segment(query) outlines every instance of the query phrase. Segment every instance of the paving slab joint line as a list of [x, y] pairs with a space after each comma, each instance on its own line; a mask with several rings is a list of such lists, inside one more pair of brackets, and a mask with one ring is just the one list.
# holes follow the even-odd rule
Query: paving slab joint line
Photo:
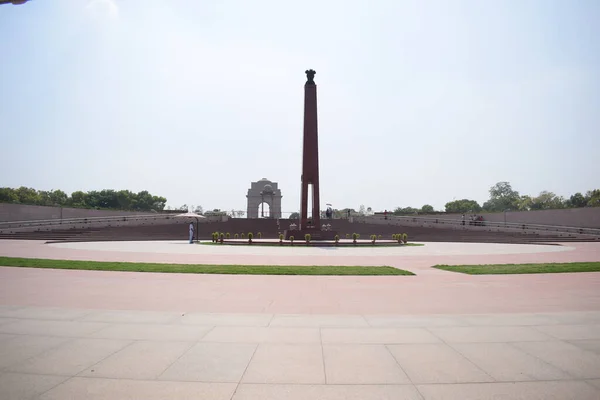
[[209, 329], [196, 340], [196, 342], [200, 342], [211, 332], [215, 329], [216, 329], [217, 326], [215, 325], [216, 326], [211, 326], [211, 328]]
[[319, 334], [320, 344], [322, 356], [322, 362], [323, 368], [325, 385], [329, 381], [327, 380], [327, 376], [325, 362], [324, 348], [322, 338], [322, 327], [319, 326]]
[[[267, 328], [270, 327], [271, 327], [271, 325], [276, 315], [275, 313], [271, 313], [271, 317], [268, 322], [266, 326]], [[269, 305], [270, 306], [273, 302], [274, 301], [273, 299]]]
[[[88, 369], [91, 369], [100, 363], [104, 361], [115, 354], [133, 345], [136, 341], [130, 339], [130, 343], [106, 356], [100, 360], [88, 367], [86, 367], [81, 370], [72, 376], [75, 377], [80, 377], [80, 375]], [[99, 339], [102, 340], [115, 340], [113, 339]], [[120, 339], [115, 339], [118, 340]]]
[[[124, 349], [132, 345], [134, 343], [133, 341], [121, 349], [117, 350], [114, 352], [105, 357], [91, 366], [83, 369], [77, 373], [69, 377], [63, 381], [53, 386], [47, 390], [37, 395], [36, 398], [39, 398], [48, 392], [61, 385], [66, 383], [74, 378], [78, 377], [81, 373], [87, 369], [92, 367], [103, 361], [109, 357], [115, 354], [119, 351]], [[67, 343], [63, 343], [63, 346], [65, 344]], [[65, 376], [63, 375], [58, 375], [61, 376]], [[62, 346], [62, 345], [58, 346], [58, 347]], [[34, 375], [38, 375], [40, 374], [36, 374]], [[46, 375], [48, 374], [44, 374], [42, 375]]]
[[97, 312], [97, 310], [89, 309], [86, 313], [82, 315], [69, 320], [69, 321], [78, 322], [86, 322], [81, 320], [96, 312]]
[[238, 382], [237, 383], [235, 388], [229, 400], [232, 400], [235, 396], [240, 385], [255, 355], [260, 344], [256, 344], [253, 353], [248, 362]]
[[[444, 339], [437, 335], [428, 328], [426, 326], [424, 329], [439, 339], [447, 346], [458, 354], [480, 371], [490, 378], [493, 382], [498, 382], [497, 380], [470, 359], [460, 352], [455, 349], [451, 344], [446, 342]], [[503, 343], [505, 342], [501, 342], [499, 343]]]
[[410, 376], [404, 369], [400, 364], [398, 360], [393, 354], [389, 348], [389, 345], [385, 344], [384, 345], [385, 349], [387, 350], [390, 355], [394, 360], [402, 372], [405, 374], [409, 381], [411, 386], [415, 389], [422, 400], [425, 400], [425, 396], [420, 392], [419, 388], [415, 385]]
[[[532, 357], [537, 360], [538, 360], [544, 364], [557, 369], [564, 373], [572, 379], [570, 380], [583, 380], [585, 379], [575, 377], [575, 376], [570, 373], [562, 368], [561, 368], [542, 359], [534, 354], [531, 353], [514, 345], [515, 342], [510, 342], [512, 343], [507, 343], [508, 346], [518, 351], [520, 351]], [[568, 343], [568, 342], [560, 340], [558, 340], [559, 342]], [[529, 343], [537, 343], [535, 342], [526, 342]]]
[[362, 319], [364, 320], [367, 325], [367, 327], [372, 328], [374, 327], [370, 324], [370, 322], [369, 321], [364, 314], [359, 314]]
[[[67, 378], [46, 390], [34, 397], [31, 399], [38, 399], [45, 394], [63, 384], [64, 384], [74, 378], [76, 377], [74, 376], [70, 376], [58, 375], [59, 376]], [[53, 375], [43, 375], [46, 376], [55, 376]]]
[[[105, 324], [107, 326], [103, 326], [98, 329], [93, 331], [94, 332], [90, 332], [85, 336], [88, 338], [92, 338], [92, 336], [100, 332], [105, 329], [107, 329], [114, 325], [114, 323], [104, 322], [97, 322], [97, 323], [101, 324]], [[95, 322], [91, 322], [94, 323], [96, 323]]]
[[[544, 332], [539, 329], [536, 328], [539, 326], [533, 325], [529, 327], [532, 328], [539, 333], [540, 333], [543, 335], [549, 336], [551, 338], [555, 340], [562, 341], [563, 341], [562, 339], [550, 333]], [[565, 325], [573, 325], [571, 324], [562, 324]]]
[[177, 362], [192, 349], [195, 345], [199, 343], [199, 341], [195, 342], [190, 343], [188, 348], [178, 357], [172, 362], [163, 369], [164, 370], [155, 376], [154, 380], [160, 380], [160, 377], [172, 366]]
[[[39, 353], [20, 361], [14, 365], [19, 365], [27, 363], [27, 362], [36, 357], [42, 356], [46, 354], [51, 351], [55, 350], [73, 340], [81, 339], [83, 338], [65, 338], [66, 340], [65, 341], [61, 343], [51, 347]], [[7, 373], [14, 373], [8, 370], [12, 367], [10, 365], [0, 369], [0, 371]], [[21, 335], [24, 336], [36, 336], [34, 335]], [[64, 375], [56, 375], [59, 376], [66, 376]], [[55, 337], [53, 336], [47, 336], [50, 337]], [[17, 372], [20, 373], [22, 372]]]

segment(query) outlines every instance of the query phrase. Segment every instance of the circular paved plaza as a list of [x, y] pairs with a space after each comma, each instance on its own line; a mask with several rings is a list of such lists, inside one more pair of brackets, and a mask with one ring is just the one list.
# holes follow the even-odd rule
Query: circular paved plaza
[[114, 399], [118, 398], [173, 399], [443, 399], [600, 399], [600, 273], [470, 276], [430, 268], [436, 264], [459, 264], [600, 261], [600, 243], [571, 243], [557, 246], [456, 243], [429, 243], [421, 247], [340, 248], [204, 246], [179, 242], [103, 242], [46, 244], [34, 241], [0, 241], [0, 256], [84, 260], [214, 264], [333, 265], [388, 265], [412, 271], [417, 276], [272, 276], [202, 275], [36, 269], [0, 267], [0, 399]]

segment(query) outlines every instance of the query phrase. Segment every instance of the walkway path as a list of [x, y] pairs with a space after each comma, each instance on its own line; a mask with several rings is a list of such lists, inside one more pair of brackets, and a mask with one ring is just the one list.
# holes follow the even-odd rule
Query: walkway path
[[432, 264], [576, 261], [600, 261], [600, 244], [590, 243], [563, 246], [439, 244], [405, 248], [328, 250], [324, 249], [229, 248], [178, 243], [79, 243], [47, 246], [40, 242], [0, 241], [0, 255], [43, 258], [200, 263], [390, 265], [416, 271], [417, 276], [366, 277], [268, 276], [160, 274], [0, 267], [0, 399], [205, 399], [209, 400], [350, 399], [509, 399], [599, 400], [600, 388], [600, 273], [487, 276], [472, 276], [431, 269]]

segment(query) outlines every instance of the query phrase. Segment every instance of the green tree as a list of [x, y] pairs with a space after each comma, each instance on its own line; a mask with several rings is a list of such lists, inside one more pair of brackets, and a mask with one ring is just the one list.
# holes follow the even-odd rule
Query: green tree
[[445, 204], [445, 211], [448, 213], [457, 213], [478, 212], [482, 210], [481, 206], [474, 200], [464, 199], [456, 200], [449, 202]]
[[164, 210], [167, 200], [165, 197], [157, 196], [153, 196], [153, 202], [152, 209], [156, 211], [160, 211]]
[[0, 187], [0, 203], [18, 203], [19, 201], [19, 197], [15, 190], [11, 188], [6, 187], [2, 187], [1, 189]]
[[40, 200], [39, 193], [34, 189], [25, 187], [21, 187], [15, 190], [18, 197], [18, 202], [22, 204], [33, 204], [31, 205], [39, 204]]
[[60, 190], [53, 190], [49, 192], [49, 194], [50, 200], [52, 205], [65, 206], [69, 203], [68, 202], [69, 197], [64, 191]]
[[299, 219], [300, 217], [300, 216], [299, 212], [293, 212], [291, 213], [289, 218], [292, 219]]
[[600, 189], [594, 189], [596, 190], [589, 191], [586, 193], [587, 205], [589, 207], [600, 207]]
[[135, 200], [135, 194], [128, 190], [121, 190], [116, 193], [116, 200], [119, 209], [126, 210], [131, 210], [134, 208]]
[[519, 205], [520, 196], [518, 191], [513, 190], [509, 182], [499, 182], [492, 186], [489, 191], [490, 195], [490, 199], [483, 204], [483, 210], [490, 211], [518, 210]]
[[70, 198], [68, 202], [68, 204], [74, 207], [86, 207], [88, 206], [86, 200], [88, 196], [87, 194], [82, 191], [77, 191], [72, 193]]
[[427, 204], [422, 206], [421, 211], [426, 213], [433, 212], [434, 212], [434, 207], [428, 204]]
[[407, 207], [401, 208], [403, 207], [398, 207], [393, 211], [393, 215], [399, 215], [414, 214], [419, 212], [420, 210], [416, 208], [411, 207]]
[[588, 200], [579, 192], [578, 192], [569, 197], [569, 206], [578, 208], [581, 207], [585, 207], [587, 204]]
[[536, 210], [557, 209], [564, 208], [564, 200], [562, 197], [558, 196], [551, 192], [546, 191], [542, 191], [538, 196], [532, 199], [531, 210]]
[[518, 202], [518, 208], [516, 208], [520, 211], [526, 211], [531, 210], [532, 205], [534, 200], [530, 197], [532, 196], [525, 195], [521, 195]]

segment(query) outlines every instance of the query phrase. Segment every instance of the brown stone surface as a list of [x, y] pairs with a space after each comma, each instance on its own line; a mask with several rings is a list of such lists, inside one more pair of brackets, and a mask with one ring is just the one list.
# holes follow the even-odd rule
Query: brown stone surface
[[[158, 243], [139, 242], [139, 248], [133, 243], [87, 243], [48, 245], [33, 241], [0, 241], [0, 255], [20, 257], [115, 261], [236, 264], [389, 265], [414, 271], [417, 276], [386, 276], [376, 277], [203, 275], [57, 270], [18, 268], [0, 268], [0, 305], [37, 305], [64, 307], [175, 311], [311, 314], [436, 314], [600, 310], [598, 292], [600, 273], [473, 276], [431, 269], [434, 264], [600, 261], [600, 243], [569, 244], [566, 248], [524, 245], [429, 244], [425, 246], [404, 249], [408, 255], [363, 249], [334, 250], [305, 249], [284, 249], [263, 247], [241, 248], [246, 252], [236, 254], [235, 248], [181, 244]], [[121, 251], [101, 251], [102, 246], [113, 246]], [[83, 246], [89, 249], [64, 248], [58, 246]], [[478, 248], [478, 254], [464, 254]], [[320, 251], [321, 256], [315, 256], [312, 251]], [[512, 254], [501, 254], [515, 248]]]
[[[311, 70], [306, 71], [308, 79], [304, 87], [305, 96], [304, 101], [303, 153], [302, 166], [301, 189], [300, 229], [305, 229], [309, 227], [309, 219], [310, 221], [310, 226], [320, 229], [320, 215], [319, 178], [318, 133], [317, 102], [317, 87], [313, 80], [315, 72]], [[308, 219], [308, 208], [309, 202], [312, 207], [311, 211], [312, 217]], [[312, 193], [309, 192], [309, 185], [312, 185]]]

